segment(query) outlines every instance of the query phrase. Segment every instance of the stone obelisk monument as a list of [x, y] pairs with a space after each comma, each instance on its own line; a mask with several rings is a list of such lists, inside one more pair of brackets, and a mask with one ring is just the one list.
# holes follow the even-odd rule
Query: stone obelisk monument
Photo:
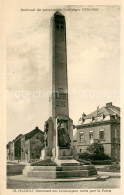
[[50, 74], [51, 81], [49, 82], [53, 85], [51, 85], [51, 94], [49, 98], [49, 100], [50, 118], [45, 122], [45, 147], [43, 151], [42, 152], [41, 159], [49, 159], [49, 158], [53, 160], [58, 164], [62, 164], [62, 162], [72, 162], [72, 161], [76, 163], [78, 161], [74, 161], [72, 157], [73, 137], [73, 121], [69, 118], [68, 97], [68, 87], [67, 66], [67, 57], [66, 36], [66, 23], [65, 18], [61, 13], [57, 12], [56, 12], [51, 19], [51, 27], [50, 25], [51, 31], [51, 57], [50, 70], [51, 76]]
[[80, 166], [79, 162], [73, 159], [72, 151], [73, 143], [73, 121], [69, 117], [68, 100], [67, 65], [66, 37], [66, 25], [64, 16], [58, 12], [56, 12], [51, 19], [51, 65], [50, 63], [51, 71], [50, 69], [51, 77], [50, 75], [51, 83], [51, 94], [49, 98], [50, 115], [49, 119], [45, 122], [44, 129], [45, 148], [41, 151], [41, 160], [50, 159], [55, 162], [59, 166], [37, 166], [30, 164], [30, 166], [27, 165], [23, 171], [23, 176], [30, 177], [40, 178], [47, 179], [53, 179], [59, 178], [80, 177], [87, 177], [96, 175], [97, 173], [94, 166]]

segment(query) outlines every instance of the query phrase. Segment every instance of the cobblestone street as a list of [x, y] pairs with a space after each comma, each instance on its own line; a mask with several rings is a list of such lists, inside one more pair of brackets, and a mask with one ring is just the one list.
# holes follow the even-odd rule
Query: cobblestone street
[[42, 182], [25, 182], [15, 181], [7, 180], [7, 188], [10, 189], [67, 189], [71, 188], [76, 189], [93, 189], [97, 188], [102, 189], [115, 189], [120, 187], [120, 179], [118, 178], [110, 178], [105, 181], [89, 181], [71, 182], [46, 182], [48, 183]]

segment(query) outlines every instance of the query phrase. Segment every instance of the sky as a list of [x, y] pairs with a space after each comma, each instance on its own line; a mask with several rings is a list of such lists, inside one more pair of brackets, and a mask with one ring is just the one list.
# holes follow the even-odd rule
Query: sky
[[[25, 134], [32, 130], [37, 126], [42, 130], [44, 129], [44, 123], [49, 117], [49, 67], [51, 66], [50, 57], [50, 19], [55, 12], [54, 9], [65, 9], [60, 12], [65, 15], [66, 22], [67, 54], [68, 82], [69, 104], [69, 114], [73, 121], [74, 125], [76, 125], [83, 112], [88, 114], [96, 110], [97, 106], [103, 107], [108, 102], [113, 102], [113, 105], [120, 106], [120, 26], [120, 10], [119, 6], [48, 6], [43, 7], [34, 5], [29, 7], [14, 6], [9, 9], [6, 28], [7, 38], [6, 42], [7, 52], [7, 89], [6, 93], [7, 97], [7, 142], [12, 140], [19, 134]], [[35, 8], [35, 11], [21, 11], [21, 8], [26, 9]], [[37, 7], [42, 10], [37, 11]], [[93, 10], [94, 7], [97, 10]], [[38, 94], [40, 91], [40, 97]]]

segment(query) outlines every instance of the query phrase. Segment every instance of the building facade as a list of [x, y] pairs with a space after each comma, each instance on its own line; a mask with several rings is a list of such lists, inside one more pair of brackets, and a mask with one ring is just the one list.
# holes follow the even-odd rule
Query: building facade
[[80, 153], [86, 152], [87, 147], [91, 144], [98, 140], [103, 144], [105, 153], [109, 155], [110, 156], [112, 160], [116, 160], [119, 161], [120, 159], [120, 108], [112, 105], [112, 103], [107, 103], [106, 106], [101, 108], [97, 107], [97, 110], [88, 115], [86, 115], [83, 113], [82, 117], [79, 119], [77, 127], [77, 152]]
[[37, 126], [35, 129], [28, 133], [24, 135], [23, 136], [21, 140], [21, 161], [25, 161], [29, 162], [32, 159], [38, 159], [40, 158], [41, 150], [43, 149], [44, 145], [44, 135], [43, 131], [41, 131]]
[[14, 160], [14, 146], [13, 142], [9, 142], [6, 147], [7, 149], [7, 160], [10, 161]]
[[23, 135], [21, 134], [19, 135], [12, 141], [7, 144], [7, 159], [8, 161], [21, 160], [21, 139]]

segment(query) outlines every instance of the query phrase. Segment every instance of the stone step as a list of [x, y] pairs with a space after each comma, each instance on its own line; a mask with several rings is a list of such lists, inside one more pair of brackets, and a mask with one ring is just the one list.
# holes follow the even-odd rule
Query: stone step
[[94, 165], [84, 165], [82, 166], [26, 166], [24, 170], [31, 171], [35, 170], [42, 171], [59, 171], [74, 170], [87, 170], [88, 169], [89, 170], [94, 168]]
[[88, 165], [84, 166], [60, 166], [56, 167], [56, 170], [58, 171], [62, 170], [60, 171], [74, 170], [87, 170], [94, 169], [94, 166], [91, 166]]
[[23, 170], [23, 175], [29, 177], [39, 177], [37, 178], [41, 177], [39, 178], [49, 179], [56, 178], [56, 171], [39, 171], [41, 172], [37, 171], [28, 171], [30, 172]]
[[24, 170], [29, 171], [37, 170], [42, 171], [56, 171], [56, 166], [26, 166]]
[[72, 171], [57, 171], [56, 174], [56, 178], [60, 178], [71, 177], [86, 177], [90, 176], [90, 174], [89, 170], [72, 170], [74, 171], [70, 170]]
[[57, 158], [55, 158], [55, 161], [58, 166], [80, 166], [80, 163], [77, 161], [73, 159], [61, 159], [61, 160]]
[[37, 177], [46, 178], [44, 179], [49, 178], [58, 178], [73, 177], [87, 177], [92, 175], [96, 175], [96, 170], [94, 169], [90, 169], [92, 170], [75, 170], [71, 171], [73, 170], [69, 171], [29, 171], [29, 172], [25, 170], [23, 170], [23, 175], [30, 177]]
[[63, 159], [69, 160], [74, 158], [71, 156], [59, 156], [58, 159], [61, 160], [65, 160]]
[[79, 164], [77, 163], [65, 163], [67, 162], [63, 163], [65, 162], [61, 163], [61, 166], [79, 166]]

